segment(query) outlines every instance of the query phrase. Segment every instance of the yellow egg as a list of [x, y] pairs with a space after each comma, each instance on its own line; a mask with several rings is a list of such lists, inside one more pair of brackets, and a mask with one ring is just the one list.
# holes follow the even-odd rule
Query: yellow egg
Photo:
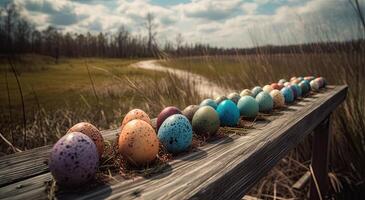
[[269, 93], [274, 89], [270, 86], [272, 85], [266, 85], [262, 88], [264, 89], [262, 90], [268, 93]]
[[136, 165], [141, 165], [146, 164], [154, 160], [159, 150], [159, 141], [154, 130], [151, 125], [142, 120], [136, 119], [127, 123], [122, 130], [118, 140], [119, 151], [124, 157], [132, 163]]
[[90, 138], [92, 139], [96, 146], [99, 154], [99, 156], [100, 158], [103, 153], [104, 149], [104, 141], [100, 131], [94, 126], [92, 124], [85, 122], [81, 122], [77, 124], [76, 124], [67, 131], [67, 133], [76, 132], [80, 132], [86, 135]]
[[149, 117], [143, 110], [139, 109], [134, 109], [130, 111], [129, 111], [125, 117], [124, 118], [121, 125], [121, 129], [129, 122], [135, 119], [139, 119], [144, 121], [151, 125], [152, 125], [151, 121]]
[[274, 107], [277, 108], [284, 107], [285, 103], [285, 99], [282, 93], [278, 90], [275, 89], [271, 91], [270, 94], [272, 98], [274, 103]]

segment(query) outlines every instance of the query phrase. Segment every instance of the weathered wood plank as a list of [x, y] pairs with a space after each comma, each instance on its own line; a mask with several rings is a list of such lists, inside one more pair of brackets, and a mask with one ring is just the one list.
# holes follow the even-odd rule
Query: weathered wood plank
[[[92, 190], [74, 194], [60, 190], [56, 195], [60, 198], [114, 198], [133, 199], [137, 198], [154, 199], [239, 199], [245, 194], [250, 187], [270, 170], [289, 150], [293, 148], [307, 135], [331, 112], [345, 99], [347, 86], [332, 87], [325, 92], [306, 99], [292, 106], [275, 117], [276, 119], [263, 128], [252, 130], [246, 135], [241, 137], [235, 136], [220, 139], [204, 146], [196, 152], [180, 157], [169, 163], [162, 172], [150, 178], [141, 177], [131, 180], [126, 180], [102, 185]], [[0, 198], [10, 196], [14, 199], [21, 199], [25, 197], [29, 199], [36, 198], [47, 198], [44, 181], [52, 178], [48, 173], [40, 175], [0, 188]], [[117, 174], [116, 180], [123, 180]]]

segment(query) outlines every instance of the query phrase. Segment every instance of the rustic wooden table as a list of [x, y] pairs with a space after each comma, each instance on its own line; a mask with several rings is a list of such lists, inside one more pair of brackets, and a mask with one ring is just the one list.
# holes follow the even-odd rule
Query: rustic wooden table
[[[320, 188], [320, 193], [323, 197], [327, 190], [327, 178], [329, 123], [329, 116], [346, 98], [347, 86], [328, 86], [327, 89], [296, 102], [288, 107], [279, 111], [275, 111], [273, 115], [267, 116], [267, 120], [255, 123], [254, 129], [247, 129], [244, 135], [233, 133], [227, 136], [209, 143], [191, 153], [175, 158], [165, 166], [161, 172], [150, 177], [138, 177], [131, 179], [125, 180], [118, 174], [106, 184], [100, 184], [89, 190], [73, 192], [60, 190], [55, 194], [57, 198], [66, 199], [100, 199], [104, 198], [113, 199], [218, 199], [241, 199], [250, 188], [265, 175], [269, 170], [304, 138], [314, 131], [313, 148], [315, 152], [312, 158], [312, 165], [317, 184], [312, 184], [311, 199], [319, 199], [316, 188]], [[48, 199], [47, 184], [52, 178], [47, 165], [47, 160], [51, 146], [46, 146], [27, 151], [0, 157], [0, 199]], [[108, 140], [115, 139], [118, 130], [103, 131], [104, 137]]]

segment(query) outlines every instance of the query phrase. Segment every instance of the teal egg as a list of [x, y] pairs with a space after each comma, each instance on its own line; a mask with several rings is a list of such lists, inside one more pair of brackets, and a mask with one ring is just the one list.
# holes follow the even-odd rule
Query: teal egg
[[259, 105], [255, 99], [256, 98], [254, 98], [250, 96], [242, 96], [238, 102], [237, 106], [240, 112], [241, 116], [243, 116], [251, 118], [256, 117], [259, 111]]
[[226, 97], [231, 100], [232, 100], [236, 105], [239, 100], [241, 96], [237, 93], [235, 92], [231, 93]]
[[273, 108], [273, 100], [270, 94], [264, 91], [262, 92], [261, 92], [256, 96], [256, 100], [259, 106], [259, 111], [262, 112], [270, 112]]
[[308, 81], [306, 80], [304, 80], [300, 82], [299, 85], [300, 86], [302, 90], [302, 94], [303, 96], [308, 94], [310, 90], [310, 85]]
[[303, 95], [302, 92], [302, 91], [301, 87], [297, 84], [292, 84], [293, 86], [296, 90], [297, 96], [300, 97]]
[[201, 108], [203, 106], [209, 106], [215, 109], [217, 108], [217, 104], [214, 100], [210, 99], [207, 99], [203, 100], [200, 104]]
[[256, 97], [259, 93], [263, 91], [263, 89], [259, 86], [254, 87], [251, 91], [252, 93], [252, 97]]
[[222, 126], [233, 126], [231, 127], [237, 126], [239, 120], [240, 114], [239, 110], [233, 101], [229, 100], [225, 100], [219, 104], [217, 108], [217, 111], [219, 116], [220, 122]]
[[208, 106], [203, 106], [198, 109], [194, 115], [192, 122], [192, 127], [194, 132], [199, 135], [209, 135], [207, 136], [215, 135], [218, 130], [220, 126], [220, 122], [218, 114], [212, 107]]
[[184, 151], [185, 151], [191, 146], [192, 140], [192, 127], [189, 121], [184, 115], [180, 114], [176, 114], [169, 116], [161, 125], [158, 131], [158, 135], [157, 135], [160, 141], [169, 152], [174, 153], [178, 153]]
[[286, 87], [282, 88], [280, 92], [282, 93], [285, 99], [285, 103], [292, 103], [294, 100], [294, 95], [292, 89], [289, 88], [289, 87]]

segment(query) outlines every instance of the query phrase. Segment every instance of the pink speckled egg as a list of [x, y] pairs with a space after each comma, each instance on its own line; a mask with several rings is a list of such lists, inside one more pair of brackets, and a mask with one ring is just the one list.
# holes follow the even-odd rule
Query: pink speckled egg
[[129, 122], [135, 119], [139, 119], [144, 121], [151, 125], [152, 125], [150, 118], [143, 110], [139, 109], [134, 109], [130, 111], [129, 111], [124, 118], [121, 125], [121, 129]]

